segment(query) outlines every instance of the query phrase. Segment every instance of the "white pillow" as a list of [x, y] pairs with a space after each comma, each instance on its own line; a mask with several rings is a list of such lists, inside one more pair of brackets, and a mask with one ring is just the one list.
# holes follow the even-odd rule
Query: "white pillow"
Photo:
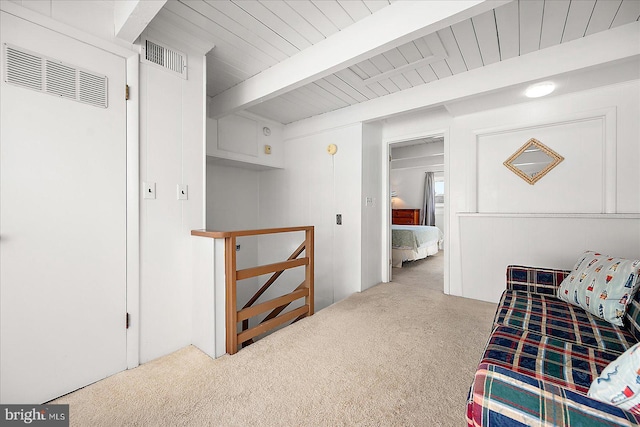
[[621, 408], [640, 415], [640, 349], [640, 343], [637, 343], [621, 355], [614, 361], [610, 363], [592, 383], [588, 392], [588, 396], [593, 398]]
[[640, 260], [631, 260], [620, 258], [616, 258], [590, 251], [587, 251], [580, 257], [573, 270], [563, 281], [558, 289], [557, 297], [567, 302], [580, 307], [596, 316], [619, 326], [623, 326], [623, 318], [626, 312], [627, 305], [632, 299], [640, 284]]

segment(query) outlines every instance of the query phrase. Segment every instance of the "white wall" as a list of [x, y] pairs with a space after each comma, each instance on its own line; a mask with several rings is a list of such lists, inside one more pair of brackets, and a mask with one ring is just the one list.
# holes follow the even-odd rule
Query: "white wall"
[[209, 156], [207, 163], [207, 229], [225, 231], [229, 230], [250, 229], [257, 227], [259, 216], [259, 185], [260, 175], [259, 171], [215, 164]]
[[[265, 228], [310, 225], [315, 226], [315, 302], [317, 311], [361, 289], [362, 266], [362, 170], [363, 154], [362, 124], [358, 124], [284, 141], [284, 169], [261, 172], [260, 191], [260, 226]], [[259, 254], [261, 264], [284, 260], [301, 243], [303, 236], [280, 236], [261, 239]], [[301, 271], [293, 271], [283, 274], [283, 285], [290, 291], [302, 281]], [[333, 157], [325, 149], [332, 143], [338, 144], [338, 151]], [[338, 213], [343, 214], [343, 225], [336, 225], [334, 216]]]
[[[244, 111], [239, 113], [227, 116], [218, 120], [207, 118], [207, 155], [217, 158], [217, 162], [245, 168], [252, 167], [257, 170], [262, 170], [272, 168], [282, 168], [284, 159], [283, 140], [283, 125]], [[270, 153], [266, 153], [265, 147], [270, 146]]]
[[505, 269], [508, 264], [537, 266], [570, 270], [585, 250], [593, 250], [613, 256], [634, 259], [640, 258], [640, 216], [588, 214], [552, 216], [536, 214], [469, 214], [459, 216], [461, 241], [462, 275], [462, 292], [465, 297], [494, 302], [498, 300], [505, 287]]
[[[577, 258], [579, 253], [567, 255], [552, 232], [566, 219], [549, 214], [557, 204], [558, 212], [582, 213], [592, 210], [614, 213], [640, 213], [640, 129], [640, 85], [638, 81], [624, 83], [453, 118], [439, 111], [435, 114], [423, 113], [388, 119], [383, 128], [384, 141], [404, 140], [408, 134], [431, 133], [435, 129], [448, 129], [449, 135], [447, 198], [449, 205], [450, 292], [455, 295], [483, 298], [482, 288], [496, 288], [490, 283], [503, 274], [510, 257], [509, 252], [491, 274], [481, 271], [470, 273], [468, 266], [485, 264], [495, 266], [495, 257], [500, 247], [498, 243], [509, 237], [512, 230], [531, 226], [524, 218], [516, 216], [509, 219], [509, 227], [476, 227], [474, 221], [482, 221], [481, 217], [465, 217], [466, 228], [461, 230], [459, 213], [501, 211], [506, 218], [510, 210], [539, 215], [546, 220], [544, 230], [549, 230], [547, 239], [514, 241], [511, 246], [520, 248], [517, 262], [540, 266], [551, 257], [563, 260]], [[514, 152], [531, 137], [535, 137], [566, 156], [563, 163], [532, 187], [502, 166], [503, 144]], [[633, 251], [631, 240], [638, 241], [640, 236], [632, 232], [628, 234], [600, 235], [601, 247], [612, 247], [621, 238], [628, 239], [620, 243], [627, 253]], [[468, 242], [488, 242], [482, 251], [475, 250]], [[492, 235], [474, 234], [474, 230], [491, 231]], [[582, 164], [598, 165], [586, 172]], [[583, 242], [583, 236], [575, 235], [573, 242]], [[493, 293], [485, 298], [495, 302]], [[595, 204], [585, 205], [584, 198]], [[602, 122], [594, 128], [594, 120]], [[562, 238], [573, 239], [569, 234]], [[594, 247], [585, 249], [601, 250]]]
[[114, 22], [115, 1], [93, 0], [10, 0], [12, 2], [51, 18], [84, 31], [88, 33], [117, 44], [125, 46], [131, 45], [120, 40], [115, 37]]
[[424, 187], [425, 171], [421, 168], [414, 169], [392, 169], [390, 173], [390, 180], [391, 188], [397, 196], [392, 199], [392, 209], [422, 209]]
[[[254, 229], [259, 228], [259, 193], [260, 171], [243, 168], [226, 166], [213, 163], [212, 158], [208, 157], [206, 171], [207, 195], [206, 199], [207, 209], [206, 213], [207, 221], [206, 228], [210, 230], [224, 231]], [[240, 250], [236, 254], [237, 268], [240, 269], [258, 266], [258, 237], [239, 237], [236, 243], [240, 245]], [[243, 306], [257, 289], [258, 278], [251, 278], [239, 282], [237, 295], [238, 307]]]
[[[478, 135], [476, 144], [477, 158], [477, 195], [477, 212], [495, 212], [516, 213], [521, 212], [580, 213], [598, 213], [606, 211], [604, 193], [608, 190], [614, 191], [615, 181], [606, 185], [604, 153], [606, 148], [605, 120], [600, 115], [593, 117], [585, 117], [581, 116], [556, 123], [543, 123], [533, 128], [522, 129], [519, 123], [514, 130], [509, 129], [484, 132]], [[506, 167], [498, 167], [532, 137], [540, 141], [562, 156], [564, 160], [534, 185], [530, 185]], [[613, 117], [609, 126], [615, 126], [615, 121]]]
[[[188, 45], [165, 37], [160, 33], [149, 29], [148, 36], [188, 54], [188, 80], [146, 63], [140, 63], [140, 171], [141, 181], [156, 183], [156, 200], [141, 200], [140, 243], [141, 276], [140, 291], [141, 314], [140, 361], [145, 362], [191, 344], [192, 313], [191, 247], [190, 230], [204, 228], [204, 122], [205, 110], [204, 79], [204, 57], [202, 52], [196, 52]], [[177, 201], [176, 184], [188, 184], [189, 200]]]

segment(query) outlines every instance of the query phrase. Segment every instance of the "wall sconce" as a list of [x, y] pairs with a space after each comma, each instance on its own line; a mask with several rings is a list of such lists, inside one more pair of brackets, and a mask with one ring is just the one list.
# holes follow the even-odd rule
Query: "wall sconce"
[[396, 201], [399, 200], [398, 196], [397, 191], [393, 190], [392, 189], [390, 193], [391, 197], [391, 208], [393, 209], [395, 206]]

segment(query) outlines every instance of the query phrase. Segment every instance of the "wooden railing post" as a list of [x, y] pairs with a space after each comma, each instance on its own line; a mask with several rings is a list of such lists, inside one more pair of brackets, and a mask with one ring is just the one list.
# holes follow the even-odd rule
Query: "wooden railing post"
[[226, 346], [228, 354], [235, 354], [237, 351], [237, 312], [236, 273], [236, 236], [230, 236], [225, 239], [225, 276], [226, 298]]
[[309, 295], [305, 298], [305, 302], [309, 307], [309, 316], [314, 314], [314, 229], [313, 227], [305, 231], [305, 246], [306, 256], [309, 260], [309, 262], [305, 268], [305, 278], [306, 286], [309, 290]]

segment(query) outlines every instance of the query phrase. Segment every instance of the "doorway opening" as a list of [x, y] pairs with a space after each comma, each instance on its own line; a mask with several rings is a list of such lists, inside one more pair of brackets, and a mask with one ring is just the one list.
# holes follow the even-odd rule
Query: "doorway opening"
[[424, 287], [441, 292], [445, 291], [445, 242], [445, 194], [446, 190], [445, 171], [445, 135], [440, 133], [389, 143], [388, 184], [390, 212], [387, 224], [389, 239], [389, 253], [390, 257], [389, 280], [396, 282]]

